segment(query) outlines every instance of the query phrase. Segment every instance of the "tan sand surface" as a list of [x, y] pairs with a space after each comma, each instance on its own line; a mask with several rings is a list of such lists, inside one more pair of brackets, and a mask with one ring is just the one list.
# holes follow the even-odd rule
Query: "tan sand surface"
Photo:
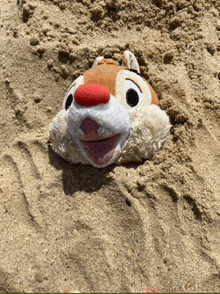
[[[0, 292], [20, 291], [48, 292], [177, 292], [220, 291], [220, 2], [216, 0], [62, 0], [0, 0], [0, 87], [1, 91], [0, 108]], [[152, 160], [119, 166], [112, 165], [102, 169], [96, 169], [92, 166], [72, 165], [62, 159], [48, 147], [48, 128], [52, 119], [61, 108], [64, 95], [72, 81], [91, 67], [94, 59], [101, 55], [122, 62], [122, 53], [127, 49], [132, 51], [140, 63], [142, 75], [150, 82], [159, 96], [161, 108], [167, 112], [173, 125], [169, 139], [161, 150]]]

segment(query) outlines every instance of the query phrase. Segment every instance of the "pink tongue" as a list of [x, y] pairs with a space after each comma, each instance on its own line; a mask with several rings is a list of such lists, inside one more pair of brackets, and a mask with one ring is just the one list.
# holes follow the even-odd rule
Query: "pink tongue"
[[97, 122], [89, 118], [87, 118], [83, 120], [80, 126], [80, 127], [83, 131], [85, 136], [84, 136], [83, 140], [86, 141], [94, 141], [103, 139], [103, 137], [102, 137], [98, 134], [98, 130], [100, 126]]
[[111, 159], [114, 156], [117, 142], [120, 136], [121, 135], [116, 135], [110, 138], [105, 139], [97, 133], [100, 126], [97, 122], [89, 118], [85, 118], [82, 122], [80, 126], [84, 133], [84, 137], [81, 142], [81, 143], [87, 154], [94, 163], [98, 166], [106, 165]]
[[121, 135], [115, 135], [115, 136], [108, 139], [102, 141], [92, 142], [81, 141], [83, 147], [86, 151], [88, 155], [97, 166], [99, 166], [106, 165], [111, 159], [114, 156], [117, 142], [120, 136]]

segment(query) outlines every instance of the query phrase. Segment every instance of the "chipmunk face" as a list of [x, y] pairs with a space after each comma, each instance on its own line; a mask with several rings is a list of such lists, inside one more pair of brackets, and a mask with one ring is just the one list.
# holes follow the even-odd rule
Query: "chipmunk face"
[[[139, 126], [135, 126], [141, 117], [145, 116], [150, 105], [158, 105], [158, 99], [152, 87], [141, 77], [138, 63], [134, 55], [130, 51], [125, 51], [124, 56], [125, 67], [119, 65], [115, 62], [111, 60], [106, 60], [102, 57], [97, 57], [91, 69], [86, 72], [83, 76], [79, 76], [72, 84], [64, 99], [62, 115], [53, 122], [50, 129], [51, 133], [52, 145], [57, 152], [64, 157], [73, 159], [68, 155], [70, 142], [80, 151], [79, 157], [83, 155], [86, 162], [79, 160], [84, 163], [88, 162], [97, 167], [104, 167], [114, 162], [124, 151], [124, 147], [129, 140], [129, 137], [136, 138], [135, 130], [138, 130]], [[53, 132], [58, 127], [53, 125], [64, 119], [66, 126], [65, 132], [68, 143]], [[60, 146], [53, 142], [53, 139], [63, 141]]]

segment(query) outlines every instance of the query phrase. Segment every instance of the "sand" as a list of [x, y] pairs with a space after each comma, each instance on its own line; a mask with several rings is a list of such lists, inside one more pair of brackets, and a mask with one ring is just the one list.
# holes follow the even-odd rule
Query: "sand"
[[[184, 0], [81, 0], [0, 0], [0, 215], [0, 292], [148, 292], [179, 292], [220, 291], [220, 42], [220, 3], [215, 0], [188, 1]], [[151, 160], [119, 166], [112, 165], [102, 169], [81, 165], [72, 165], [61, 158], [48, 147], [48, 128], [51, 121], [61, 108], [65, 93], [73, 80], [90, 68], [95, 58], [101, 55], [122, 62], [122, 53], [127, 49], [132, 51], [139, 61], [142, 74], [153, 86], [160, 100], [160, 107], [167, 112], [173, 125], [169, 139], [160, 151]]]

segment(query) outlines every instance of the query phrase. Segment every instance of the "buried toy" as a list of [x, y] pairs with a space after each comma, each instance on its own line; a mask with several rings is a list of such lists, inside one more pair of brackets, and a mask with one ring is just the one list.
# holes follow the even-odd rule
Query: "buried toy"
[[79, 76], [71, 85], [65, 97], [63, 104], [63, 108], [55, 117], [50, 126], [50, 135], [51, 145], [54, 151], [64, 158], [73, 163], [91, 164], [96, 167], [104, 167], [110, 164], [148, 159], [158, 150], [168, 137], [170, 128], [169, 118], [165, 112], [159, 108], [157, 95], [149, 84], [140, 75], [140, 71], [138, 63], [134, 55], [129, 51], [124, 51], [123, 67], [111, 60], [101, 57], [97, 57], [91, 69], [87, 71], [84, 75]]

